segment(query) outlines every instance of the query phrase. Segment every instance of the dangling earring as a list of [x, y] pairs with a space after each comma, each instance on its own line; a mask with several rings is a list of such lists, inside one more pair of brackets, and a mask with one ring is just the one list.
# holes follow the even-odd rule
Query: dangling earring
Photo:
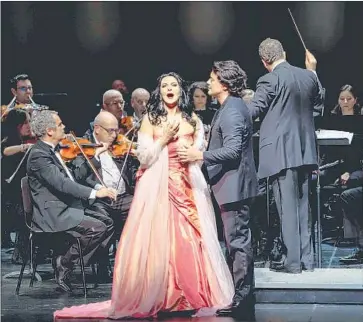
[[165, 107], [164, 109], [164, 104], [161, 94], [159, 94], [159, 106], [160, 110], [165, 112], [166, 115]]

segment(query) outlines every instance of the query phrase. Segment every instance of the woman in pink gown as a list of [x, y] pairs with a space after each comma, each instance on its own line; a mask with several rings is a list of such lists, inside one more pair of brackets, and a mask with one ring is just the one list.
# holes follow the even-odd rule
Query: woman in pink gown
[[202, 150], [205, 148], [203, 125], [191, 109], [179, 75], [170, 72], [159, 77], [158, 86], [152, 95], [148, 105], [148, 114], [143, 120], [138, 135], [137, 155], [141, 165], [138, 172], [136, 190], [130, 211], [118, 247], [115, 261], [111, 300], [103, 302], [65, 308], [54, 313], [55, 319], [88, 318], [110, 318], [114, 319], [130, 317], [136, 318], [155, 317], [158, 312], [197, 310], [197, 315], [209, 315], [231, 303], [234, 293], [233, 281], [218, 241], [213, 208], [207, 184], [197, 163], [183, 164], [179, 161], [176, 151], [179, 145], [193, 145]]

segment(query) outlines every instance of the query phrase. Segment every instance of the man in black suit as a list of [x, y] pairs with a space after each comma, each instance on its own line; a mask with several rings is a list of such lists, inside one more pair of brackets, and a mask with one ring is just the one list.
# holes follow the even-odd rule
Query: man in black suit
[[278, 40], [268, 38], [259, 45], [259, 54], [263, 64], [269, 72], [258, 80], [255, 95], [248, 106], [254, 119], [258, 117], [262, 120], [260, 131], [259, 178], [268, 178], [271, 182], [282, 228], [282, 238], [287, 250], [286, 257], [280, 262], [272, 262], [270, 268], [275, 271], [281, 271], [291, 273], [301, 273], [302, 269], [313, 270], [313, 255], [310, 229], [311, 223], [308, 195], [309, 191], [308, 184], [310, 180], [312, 170], [318, 168], [317, 152], [313, 114], [316, 106], [322, 106], [323, 94], [315, 71], [316, 65], [316, 60], [310, 52], [306, 51], [306, 60], [307, 70], [292, 66], [286, 61], [284, 49]]
[[182, 161], [188, 162], [200, 160], [204, 162], [213, 194], [220, 208], [224, 229], [225, 240], [229, 255], [229, 261], [235, 285], [235, 293], [232, 305], [216, 312], [220, 315], [232, 315], [249, 320], [253, 318], [253, 297], [254, 281], [253, 256], [250, 225], [250, 210], [252, 199], [257, 196], [258, 186], [256, 170], [253, 156], [252, 137], [252, 121], [247, 107], [241, 96], [242, 91], [246, 88], [247, 77], [245, 73], [236, 62], [231, 60], [214, 63], [208, 84], [209, 90], [208, 94], [218, 99], [220, 106], [212, 121], [207, 151], [203, 152], [198, 151], [193, 148], [178, 150]]
[[[101, 187], [97, 190], [78, 184], [65, 164], [56, 148], [59, 143], [65, 136], [63, 123], [56, 112], [47, 110], [39, 113], [32, 119], [31, 124], [32, 130], [39, 139], [30, 152], [27, 164], [27, 171], [33, 204], [33, 215], [32, 220], [35, 227], [45, 232], [63, 232], [71, 234], [76, 233], [81, 235], [81, 244], [83, 251], [85, 265], [98, 248], [107, 244], [108, 240], [113, 235], [113, 225], [109, 226], [97, 219], [97, 213], [83, 207], [81, 200], [93, 200], [97, 198], [115, 198], [115, 190]], [[56, 281], [64, 291], [71, 291], [71, 286], [68, 280], [68, 276], [78, 258], [77, 244], [75, 242], [64, 255], [56, 258]], [[101, 147], [96, 153], [101, 153], [105, 149]]]
[[[91, 160], [106, 186], [114, 188], [117, 192], [117, 200], [111, 203], [110, 200], [97, 200], [91, 205], [91, 209], [113, 219], [117, 233], [122, 231], [123, 226], [126, 220], [133, 196], [136, 178], [136, 172], [138, 168], [138, 160], [130, 154], [127, 156], [113, 157], [107, 149]], [[117, 136], [119, 128], [117, 118], [109, 112], [105, 111], [101, 111], [96, 117], [93, 123], [93, 131], [87, 131], [85, 135], [86, 139], [93, 143], [101, 143], [111, 147]], [[72, 169], [77, 175], [76, 177], [77, 181], [88, 186], [93, 187], [100, 183], [95, 175], [91, 170], [89, 166], [85, 166], [85, 159], [80, 155], [71, 165]]]

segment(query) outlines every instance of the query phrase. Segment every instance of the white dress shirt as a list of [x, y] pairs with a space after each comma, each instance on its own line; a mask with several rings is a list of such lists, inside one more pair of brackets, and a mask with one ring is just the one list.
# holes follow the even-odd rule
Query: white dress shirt
[[[121, 175], [121, 173], [115, 162], [109, 152], [105, 151], [95, 158], [101, 162], [102, 177], [103, 181], [108, 188], [113, 188], [117, 190], [117, 194], [120, 195], [126, 192], [125, 183]], [[98, 144], [100, 143], [97, 139], [93, 133], [94, 140]]]

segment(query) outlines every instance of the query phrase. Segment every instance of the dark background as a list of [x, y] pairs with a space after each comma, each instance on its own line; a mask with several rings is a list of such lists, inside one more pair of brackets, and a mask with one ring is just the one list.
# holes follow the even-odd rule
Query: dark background
[[[88, 51], [81, 46], [76, 33], [76, 22], [77, 2], [30, 2], [34, 19], [33, 28], [26, 43], [20, 43], [15, 34], [12, 17], [13, 13], [13, 2], [1, 2], [2, 29], [1, 34], [1, 81], [1, 104], [7, 104], [12, 99], [8, 79], [19, 73], [26, 73], [30, 75], [34, 88], [34, 92], [67, 92], [68, 96], [55, 99], [34, 96], [36, 103], [49, 104], [60, 112], [61, 117], [69, 129], [82, 132], [97, 113], [96, 103], [101, 102], [103, 92], [111, 87], [112, 80], [122, 78], [131, 92], [136, 87], [144, 87], [152, 90], [156, 85], [156, 79], [161, 73], [173, 70], [181, 74], [187, 81], [200, 80], [207, 80], [213, 60], [232, 59], [238, 61], [249, 77], [249, 86], [254, 90], [257, 79], [266, 72], [258, 58], [258, 44], [267, 37], [276, 38], [282, 42], [287, 53], [289, 62], [304, 68], [305, 53], [291, 21], [287, 8], [294, 10], [295, 2], [236, 2], [232, 4], [235, 15], [234, 29], [229, 39], [219, 51], [211, 55], [198, 55], [192, 52], [181, 33], [178, 20], [180, 2], [118, 2], [119, 13], [121, 17], [120, 32], [113, 44], [104, 51], [95, 54]], [[338, 90], [344, 84], [349, 83], [356, 87], [363, 97], [363, 5], [358, 2], [347, 2], [345, 6], [345, 16], [344, 35], [333, 49], [325, 54], [310, 48], [318, 60], [318, 74], [327, 92], [326, 108], [331, 109], [337, 100]]]

